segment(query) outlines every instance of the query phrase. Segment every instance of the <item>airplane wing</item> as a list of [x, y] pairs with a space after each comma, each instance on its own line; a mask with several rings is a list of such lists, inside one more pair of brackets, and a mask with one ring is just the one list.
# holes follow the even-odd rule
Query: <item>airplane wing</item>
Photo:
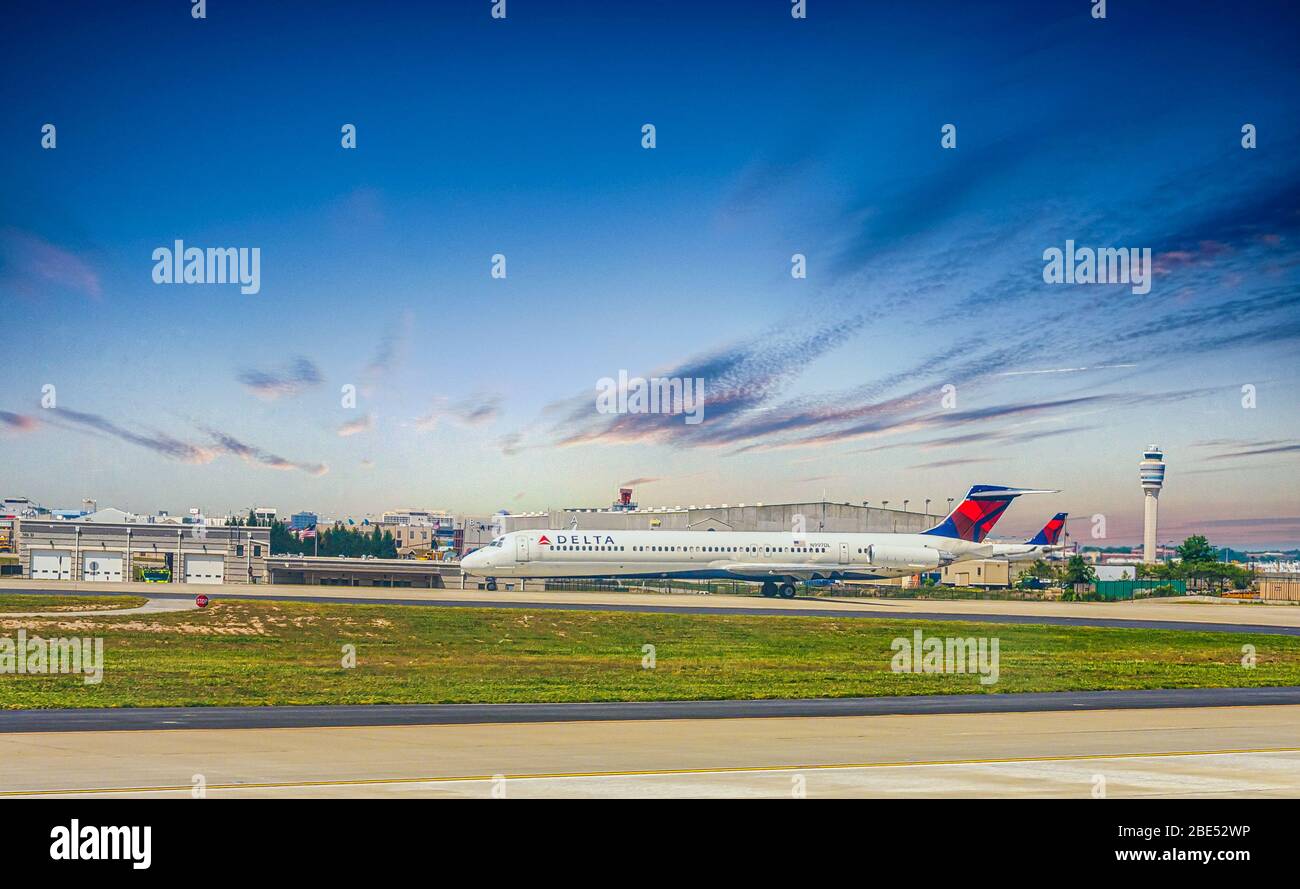
[[717, 567], [732, 573], [757, 579], [780, 578], [795, 578], [804, 580], [828, 578], [838, 571], [860, 569], [865, 566], [833, 565], [814, 566], [806, 564], [788, 564], [764, 562], [765, 563], [725, 563]]

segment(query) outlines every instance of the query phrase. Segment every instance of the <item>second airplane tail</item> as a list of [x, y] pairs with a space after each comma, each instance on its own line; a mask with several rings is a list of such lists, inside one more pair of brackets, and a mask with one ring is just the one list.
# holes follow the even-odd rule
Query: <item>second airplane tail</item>
[[1014, 499], [1022, 495], [1042, 493], [1058, 493], [1050, 490], [1027, 489], [990, 485], [976, 485], [971, 487], [964, 499], [941, 523], [921, 533], [937, 536], [955, 538], [977, 543], [982, 542]]
[[1067, 514], [1063, 512], [1057, 514], [1033, 537], [1027, 543], [1031, 545], [1054, 546], [1058, 543], [1064, 528]]

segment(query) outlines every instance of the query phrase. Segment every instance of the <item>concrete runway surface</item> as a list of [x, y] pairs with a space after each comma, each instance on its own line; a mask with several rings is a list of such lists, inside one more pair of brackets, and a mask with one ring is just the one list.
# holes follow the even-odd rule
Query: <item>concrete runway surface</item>
[[1079, 603], [987, 600], [961, 601], [803, 597], [792, 600], [766, 599], [754, 596], [568, 592], [494, 592], [446, 589], [421, 590], [372, 587], [335, 587], [288, 585], [107, 584], [64, 582], [6, 581], [0, 584], [0, 593], [43, 593], [75, 591], [86, 596], [145, 592], [152, 598], [188, 598], [202, 593], [214, 600], [237, 598], [286, 601], [416, 605], [450, 607], [493, 607], [659, 613], [774, 615], [952, 620], [961, 619], [1000, 623], [1119, 627], [1292, 635], [1300, 635], [1300, 606], [1276, 606], [1225, 601], [1212, 603], [1166, 599], [1105, 603]]
[[1300, 706], [799, 718], [106, 732], [0, 734], [0, 796], [189, 798], [200, 779], [209, 797], [793, 797], [1079, 797], [1181, 797], [1300, 796]]
[[1300, 705], [1300, 687], [1261, 687], [1253, 688], [1158, 689], [996, 694], [929, 695], [796, 699], [541, 703], [340, 705], [99, 708], [0, 710], [0, 733], [388, 726], [601, 721], [768, 718], [985, 713]]

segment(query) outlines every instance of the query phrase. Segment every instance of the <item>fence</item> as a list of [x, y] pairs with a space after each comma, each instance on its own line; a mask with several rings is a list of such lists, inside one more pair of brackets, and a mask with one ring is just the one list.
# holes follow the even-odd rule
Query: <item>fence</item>
[[1185, 580], [1162, 580], [1144, 579], [1142, 580], [1126, 580], [1096, 581], [1094, 585], [1096, 593], [1104, 600], [1126, 600], [1133, 599], [1137, 593], [1148, 593], [1158, 587], [1170, 587], [1180, 595], [1186, 594], [1187, 585]]

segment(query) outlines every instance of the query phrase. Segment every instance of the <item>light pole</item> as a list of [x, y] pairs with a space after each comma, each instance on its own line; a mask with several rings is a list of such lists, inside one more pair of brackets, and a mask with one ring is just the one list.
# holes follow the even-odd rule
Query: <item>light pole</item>
[[903, 510], [905, 513], [908, 509], [908, 505], [910, 501], [909, 499], [904, 499], [903, 504]]
[[931, 498], [925, 498], [925, 513], [928, 517], [929, 511], [930, 506]]

